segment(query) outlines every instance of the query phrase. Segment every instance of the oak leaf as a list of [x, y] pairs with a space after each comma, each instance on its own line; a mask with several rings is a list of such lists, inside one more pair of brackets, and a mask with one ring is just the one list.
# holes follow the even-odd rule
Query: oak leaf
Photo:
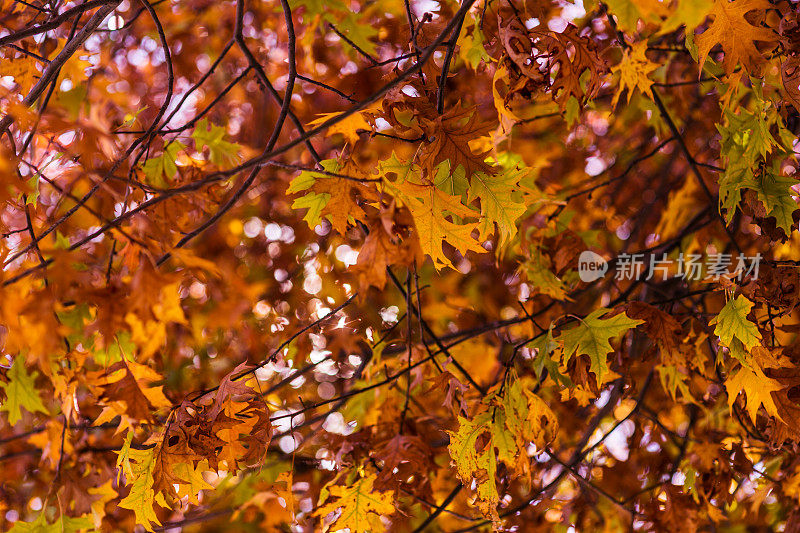
[[153, 524], [161, 525], [154, 508], [155, 503], [164, 508], [170, 507], [161, 492], [156, 492], [154, 488], [154, 473], [156, 466], [156, 456], [159, 452], [160, 445], [151, 446], [143, 449], [131, 448], [133, 431], [129, 431], [123, 447], [118, 453], [117, 466], [125, 476], [126, 484], [131, 486], [128, 495], [119, 502], [119, 506], [134, 511], [136, 523], [141, 525], [148, 531], [153, 531]]
[[[373, 190], [367, 187], [361, 180], [367, 180], [366, 176], [353, 163], [342, 165], [338, 160], [325, 160], [320, 163], [324, 172], [310, 170], [301, 172], [290, 184], [287, 193], [299, 193], [307, 190], [306, 195], [294, 201], [292, 208], [308, 208], [309, 210], [305, 218], [311, 228], [315, 227], [323, 217], [330, 221], [334, 230], [343, 235], [347, 230], [348, 224], [352, 224], [359, 220], [363, 221], [367, 215], [360, 203], [375, 197]], [[347, 175], [348, 171], [355, 175]]]
[[516, 222], [526, 211], [527, 207], [522, 196], [520, 180], [525, 174], [524, 170], [512, 168], [495, 175], [489, 175], [482, 172], [477, 173], [472, 176], [468, 192], [468, 202], [470, 203], [477, 199], [480, 200], [481, 218], [479, 225], [480, 239], [485, 239], [493, 232], [496, 223], [498, 238], [501, 247], [507, 245], [517, 232]]
[[462, 166], [468, 178], [477, 172], [482, 172], [492, 175], [497, 171], [485, 161], [488, 153], [474, 153], [468, 143], [487, 133], [491, 129], [491, 125], [480, 121], [476, 110], [457, 106], [434, 119], [421, 118], [421, 123], [426, 140], [419, 151], [420, 164], [431, 176], [436, 174], [436, 167], [445, 161], [449, 161], [450, 169], [454, 170]]
[[386, 283], [386, 268], [393, 264], [421, 264], [424, 258], [417, 235], [414, 231], [414, 220], [406, 208], [398, 209], [391, 206], [375, 217], [369, 217], [367, 225], [368, 234], [359, 253], [355, 270], [358, 274], [362, 289], [372, 286], [383, 289]]
[[372, 489], [376, 479], [376, 475], [367, 475], [358, 479], [350, 486], [335, 485], [330, 488], [330, 495], [332, 499], [317, 509], [314, 514], [318, 516], [323, 516], [341, 509], [339, 517], [333, 522], [333, 526], [337, 529], [349, 528], [351, 533], [363, 533], [381, 531], [385, 529], [380, 520], [380, 516], [393, 514], [395, 510], [393, 491], [377, 491]]
[[163, 395], [162, 386], [152, 386], [152, 383], [163, 379], [158, 373], [145, 365], [123, 359], [122, 361], [115, 363], [108, 368], [102, 380], [102, 393], [100, 397], [101, 404], [105, 408], [94, 424], [98, 425], [108, 421], [119, 415], [135, 421], [151, 419], [155, 410], [172, 406], [171, 402]]
[[652, 87], [653, 82], [649, 79], [649, 75], [660, 66], [648, 60], [645, 54], [648, 45], [646, 41], [639, 41], [624, 51], [622, 60], [620, 64], [612, 68], [612, 72], [620, 72], [620, 77], [619, 84], [612, 100], [612, 107], [616, 107], [618, 101], [621, 94], [627, 90], [627, 101], [629, 104], [635, 89], [640, 90], [644, 95], [651, 99], [653, 98]]
[[719, 43], [725, 54], [723, 64], [726, 74], [731, 75], [738, 64], [749, 73], [757, 75], [765, 59], [756, 46], [755, 42], [774, 43], [779, 38], [773, 31], [753, 23], [746, 18], [747, 13], [756, 12], [756, 17], [763, 16], [764, 11], [771, 8], [771, 4], [766, 0], [716, 0], [709, 14], [715, 18], [710, 26], [696, 38], [701, 69], [712, 48]]

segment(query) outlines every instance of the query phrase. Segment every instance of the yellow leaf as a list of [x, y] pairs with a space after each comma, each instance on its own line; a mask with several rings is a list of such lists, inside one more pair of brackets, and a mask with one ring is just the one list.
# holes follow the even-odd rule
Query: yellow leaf
[[758, 366], [753, 366], [752, 370], [746, 367], [742, 366], [736, 374], [726, 380], [725, 384], [728, 395], [728, 402], [731, 409], [740, 392], [744, 392], [746, 396], [746, 410], [754, 423], [759, 408], [762, 404], [768, 414], [782, 420], [772, 397], [771, 393], [780, 391], [783, 387], [779, 382], [766, 376]]
[[27, 94], [35, 83], [40, 73], [37, 69], [37, 60], [30, 56], [25, 55], [15, 58], [5, 58], [0, 61], [0, 77], [10, 76], [14, 78], [14, 82], [19, 86], [19, 92], [23, 95]]
[[395, 513], [394, 496], [394, 491], [373, 491], [373, 485], [376, 479], [376, 475], [369, 475], [359, 479], [348, 487], [338, 485], [331, 487], [330, 492], [333, 500], [319, 507], [314, 514], [323, 517], [341, 508], [340, 516], [332, 525], [336, 531], [348, 527], [351, 533], [363, 533], [381, 531], [385, 530], [379, 518], [382, 515], [389, 515]]
[[157, 503], [162, 507], [168, 507], [161, 493], [156, 493], [153, 487], [154, 481], [153, 474], [156, 462], [155, 458], [159, 449], [158, 445], [151, 448], [142, 450], [130, 448], [130, 443], [128, 439], [126, 448], [119, 452], [118, 465], [123, 458], [123, 453], [125, 453], [124, 461], [127, 466], [126, 471], [126, 483], [131, 485], [129, 494], [119, 502], [119, 507], [134, 511], [136, 523], [141, 525], [148, 531], [153, 531], [152, 524], [161, 525], [153, 507]]
[[189, 502], [195, 504], [199, 504], [198, 496], [201, 489], [213, 489], [215, 488], [204, 480], [202, 473], [210, 470], [208, 461], [204, 459], [195, 466], [190, 462], [177, 463], [170, 465], [175, 476], [187, 483], [180, 483], [177, 493], [179, 497], [187, 496]]
[[[372, 127], [365, 118], [364, 114], [377, 111], [383, 105], [379, 101], [358, 112], [352, 113], [327, 129], [325, 134], [328, 136], [339, 134], [343, 135], [347, 141], [354, 144], [360, 137], [358, 130], [363, 130], [372, 131]], [[338, 112], [318, 114], [315, 120], [309, 122], [309, 126], [316, 127], [328, 120], [348, 112]]]
[[90, 487], [87, 492], [95, 498], [91, 504], [91, 510], [92, 518], [95, 528], [99, 529], [106, 514], [105, 509], [106, 504], [117, 497], [118, 493], [114, 490], [111, 479], [104, 484], [98, 487]]
[[386, 187], [392, 195], [408, 208], [412, 215], [423, 252], [432, 258], [437, 269], [448, 266], [456, 268], [443, 252], [443, 245], [446, 241], [463, 255], [470, 251], [481, 253], [486, 251], [472, 236], [472, 232], [479, 226], [475, 222], [456, 223], [445, 217], [476, 217], [477, 214], [462, 204], [459, 197], [452, 196], [438, 189], [435, 185], [416, 182], [410, 176], [407, 180], [398, 178], [395, 182], [385, 181]]
[[627, 90], [627, 101], [629, 102], [635, 90], [638, 89], [649, 98], [653, 98], [652, 87], [653, 82], [648, 77], [650, 73], [660, 67], [648, 59], [645, 53], [647, 49], [647, 41], [641, 41], [633, 44], [630, 48], [625, 50], [622, 60], [620, 64], [612, 68], [612, 72], [620, 72], [620, 77], [619, 84], [612, 101], [612, 107], [615, 107], [621, 94]]

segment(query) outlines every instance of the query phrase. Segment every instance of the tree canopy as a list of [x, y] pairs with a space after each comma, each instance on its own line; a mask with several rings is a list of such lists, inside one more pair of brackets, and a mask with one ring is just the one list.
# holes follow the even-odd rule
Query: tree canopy
[[800, 126], [800, 30], [797, 4], [784, 0], [225, 0], [0, 0], [0, 529], [7, 531], [307, 531], [392, 532], [539, 531], [800, 531], [800, 246], [796, 141]]

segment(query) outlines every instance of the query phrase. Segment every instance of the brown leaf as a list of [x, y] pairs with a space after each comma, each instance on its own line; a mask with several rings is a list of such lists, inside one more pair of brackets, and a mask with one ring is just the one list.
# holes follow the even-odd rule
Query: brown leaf
[[406, 208], [396, 209], [393, 205], [381, 211], [379, 216], [370, 218], [368, 225], [368, 235], [359, 253], [357, 265], [354, 270], [358, 273], [362, 291], [371, 286], [384, 289], [386, 281], [386, 268], [391, 265], [400, 264], [410, 265], [415, 263], [422, 264], [423, 257], [416, 232], [412, 231], [414, 227], [412, 217]]
[[626, 307], [626, 314], [631, 318], [645, 320], [643, 328], [647, 336], [654, 341], [663, 349], [672, 352], [677, 349], [681, 340], [680, 335], [682, 331], [682, 327], [673, 316], [647, 303], [638, 301], [629, 303]]
[[419, 159], [422, 167], [427, 170], [429, 178], [434, 175], [436, 167], [445, 160], [449, 160], [451, 170], [455, 171], [459, 165], [463, 167], [468, 178], [477, 172], [493, 174], [497, 171], [485, 162], [488, 152], [474, 153], [468, 143], [488, 133], [491, 129], [491, 124], [479, 122], [476, 109], [465, 108], [457, 105], [434, 119], [424, 118], [420, 119], [427, 141], [420, 150]]

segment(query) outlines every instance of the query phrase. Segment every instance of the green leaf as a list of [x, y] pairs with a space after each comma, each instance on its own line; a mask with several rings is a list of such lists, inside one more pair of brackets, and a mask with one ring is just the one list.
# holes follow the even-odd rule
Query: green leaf
[[[781, 175], [779, 168], [780, 160], [792, 150], [793, 137], [789, 138], [782, 120], [772, 105], [766, 104], [759, 97], [761, 90], [756, 84], [752, 91], [755, 95], [753, 112], [741, 107], [736, 115], [728, 109], [725, 113], [725, 125], [716, 125], [722, 137], [720, 149], [727, 167], [719, 179], [720, 195], [720, 208], [726, 210], [726, 221], [731, 220], [741, 200], [741, 189], [750, 189], [756, 192], [760, 201], [764, 204], [768, 216], [775, 217], [779, 228], [790, 234], [794, 223], [791, 215], [798, 207], [792, 196], [792, 187], [798, 182], [793, 178]], [[777, 127], [778, 137], [773, 136], [770, 130]], [[769, 163], [772, 159], [771, 170], [764, 170]]]
[[750, 167], [743, 158], [736, 161], [729, 161], [728, 165], [724, 173], [721, 174], [719, 180], [719, 193], [720, 211], [725, 210], [725, 216], [726, 222], [730, 222], [738, 207], [741, 201], [742, 189], [756, 188], [756, 182]]
[[124, 116], [122, 124], [120, 124], [119, 129], [127, 128], [133, 126], [137, 121], [139, 115], [148, 108], [148, 106], [144, 106], [133, 113], [128, 113]]
[[609, 341], [643, 322], [642, 320], [632, 319], [621, 313], [609, 319], [600, 318], [608, 313], [610, 309], [600, 308], [589, 314], [586, 318], [582, 319], [577, 327], [562, 332], [556, 341], [563, 345], [565, 361], [568, 361], [572, 356], [588, 355], [591, 362], [590, 370], [597, 376], [598, 385], [602, 385], [609, 380], [607, 378], [610, 373], [607, 362], [607, 357], [613, 350]]
[[564, 117], [566, 121], [569, 128], [572, 128], [576, 122], [580, 117], [580, 103], [577, 98], [572, 94], [567, 101]]
[[[520, 379], [515, 379], [502, 398], [502, 404], [507, 429], [513, 435], [517, 445], [517, 456], [526, 453], [528, 443], [532, 442], [542, 451], [553, 439], [558, 429], [558, 423], [554, 413], [544, 401], [528, 389], [523, 387]], [[513, 463], [506, 463], [511, 468], [517, 468]]]
[[191, 461], [173, 464], [171, 466], [172, 472], [180, 479], [186, 482], [179, 485], [178, 496], [180, 497], [187, 496], [189, 502], [196, 505], [200, 503], [198, 497], [201, 490], [208, 489], [214, 489], [214, 487], [205, 481], [202, 475], [203, 472], [211, 470], [209, 466], [208, 461], [204, 459], [195, 466]]
[[58, 104], [64, 107], [68, 112], [71, 118], [76, 119], [77, 118], [83, 105], [88, 109], [87, 88], [86, 84], [81, 84], [67, 91], [63, 91], [59, 90], [56, 94], [55, 98]]
[[679, 371], [675, 365], [658, 365], [659, 377], [663, 389], [668, 392], [673, 400], [677, 400], [679, 391], [684, 398], [692, 398], [688, 384], [688, 377]]
[[[372, 25], [362, 22], [360, 14], [352, 13], [348, 13], [348, 15], [338, 21], [331, 21], [337, 28], [341, 32], [351, 41], [367, 54], [374, 55], [376, 51], [376, 46], [372, 39], [378, 36], [378, 30]], [[348, 49], [352, 49], [348, 44], [344, 43], [344, 46]]]
[[[394, 151], [391, 155], [386, 159], [379, 162], [377, 168], [378, 174], [387, 181], [389, 175], [395, 175], [397, 182], [402, 182], [413, 176], [419, 175], [420, 167], [415, 164], [413, 160], [407, 161], [400, 160]], [[449, 160], [448, 167], [449, 169]]]
[[450, 170], [450, 164], [449, 160], [445, 160], [436, 167], [436, 174], [433, 179], [434, 184], [441, 190], [445, 191], [450, 195], [460, 197], [469, 189], [469, 183], [466, 178], [466, 172], [462, 166], [457, 167], [452, 173]]
[[[310, 189], [318, 179], [327, 177], [326, 175], [320, 172], [312, 170], [304, 170], [296, 177], [291, 181], [289, 186], [287, 189], [287, 194], [292, 194], [301, 192]], [[334, 159], [329, 159], [321, 161], [319, 164], [325, 172], [338, 172], [340, 166], [338, 161]]]
[[118, 452], [117, 467], [121, 466], [126, 478], [126, 483], [131, 485], [129, 494], [119, 502], [119, 507], [134, 511], [136, 523], [142, 525], [148, 531], [152, 531], [152, 524], [161, 525], [153, 507], [156, 503], [165, 508], [169, 507], [161, 493], [156, 493], [153, 487], [154, 483], [153, 475], [156, 463], [155, 459], [158, 446], [146, 449], [135, 449], [130, 447], [133, 432], [130, 430], [122, 449]]
[[157, 157], [148, 159], [143, 164], [142, 169], [145, 175], [153, 185], [161, 187], [166, 186], [166, 182], [164, 178], [171, 179], [178, 173], [176, 162], [178, 153], [186, 148], [184, 144], [177, 140], [165, 145], [162, 155]]
[[303, 218], [308, 224], [310, 228], [314, 228], [321, 223], [321, 213], [323, 209], [327, 204], [332, 195], [325, 193], [321, 194], [310, 192], [303, 197], [296, 199], [291, 206], [294, 209], [301, 209], [306, 208], [309, 210]]
[[[498, 520], [496, 508], [499, 502], [499, 496], [495, 476], [497, 468], [497, 461], [494, 450], [496, 445], [506, 442], [502, 435], [504, 428], [492, 422], [492, 412], [484, 412], [471, 420], [458, 416], [459, 427], [456, 432], [448, 432], [450, 436], [449, 453], [455, 464], [458, 477], [466, 486], [470, 486], [474, 477], [478, 499], [477, 503], [483, 514]], [[478, 450], [478, 438], [491, 428], [492, 440]]]
[[717, 316], [709, 323], [716, 326], [714, 332], [726, 347], [731, 347], [737, 338], [749, 350], [760, 344], [761, 335], [756, 326], [747, 317], [754, 304], [741, 294], [735, 299], [730, 299]]
[[235, 164], [238, 160], [241, 146], [224, 140], [226, 133], [225, 128], [209, 124], [206, 119], [202, 119], [197, 123], [191, 136], [195, 141], [196, 150], [201, 153], [205, 146], [209, 148], [210, 161], [214, 164], [221, 168], [226, 166]]
[[681, 26], [685, 26], [686, 34], [693, 34], [696, 27], [703, 23], [709, 14], [713, 5], [712, 0], [679, 0], [673, 12], [664, 22], [658, 34], [661, 35], [674, 31]]
[[616, 18], [618, 27], [624, 31], [635, 31], [638, 20], [643, 17], [635, 2], [631, 0], [606, 0], [605, 2], [610, 12]]
[[70, 517], [61, 515], [54, 523], [48, 524], [43, 510], [33, 522], [27, 522], [19, 521], [15, 522], [13, 527], [7, 533], [75, 533], [82, 530], [94, 529], [93, 521], [87, 517]]
[[483, 62], [488, 64], [491, 63], [491, 57], [486, 51], [484, 47], [485, 37], [477, 22], [469, 29], [465, 28], [462, 36], [459, 41], [459, 56], [474, 70]]
[[15, 425], [22, 417], [21, 408], [31, 413], [39, 412], [49, 414], [43, 403], [35, 386], [35, 380], [38, 374], [36, 371], [29, 375], [25, 369], [24, 360], [21, 356], [16, 356], [13, 361], [12, 366], [7, 375], [8, 383], [0, 383], [0, 387], [5, 390], [6, 398], [0, 406], [0, 411], [8, 411], [8, 419], [11, 426]]
[[545, 335], [541, 335], [529, 344], [529, 347], [537, 350], [537, 353], [533, 360], [533, 367], [537, 377], [541, 380], [545, 369], [552, 380], [566, 388], [574, 388], [575, 386], [569, 377], [561, 373], [558, 363], [550, 356], [559, 345], [554, 340], [551, 327]]
[[550, 258], [542, 253], [540, 249], [532, 249], [530, 259], [521, 265], [521, 271], [525, 274], [533, 292], [546, 295], [557, 300], [568, 300], [565, 283], [552, 272]]
[[794, 224], [792, 215], [798, 208], [798, 204], [791, 195], [795, 194], [791, 188], [799, 182], [795, 178], [781, 175], [777, 172], [770, 171], [764, 173], [760, 179], [754, 180], [753, 188], [757, 193], [759, 199], [765, 206], [768, 216], [775, 217], [777, 222], [777, 226], [783, 229], [788, 236], [791, 232]]
[[531, 441], [541, 450], [554, 438], [558, 425], [555, 416], [548, 406], [530, 390], [525, 389], [513, 373], [508, 377], [512, 381], [502, 398], [495, 394], [486, 400], [493, 404], [493, 408], [475, 416], [472, 420], [462, 417], [458, 417], [459, 427], [456, 432], [448, 432], [450, 436], [449, 453], [455, 464], [458, 477], [467, 486], [472, 485], [474, 480], [478, 506], [486, 517], [497, 523], [499, 519], [497, 508], [499, 497], [495, 476], [498, 462], [503, 463], [514, 477], [524, 475], [527, 470], [528, 445]]
[[71, 244], [69, 238], [57, 230], [56, 230], [54, 234], [55, 241], [54, 246], [55, 249], [65, 250], [69, 248]]
[[472, 203], [476, 199], [480, 199], [481, 213], [482, 218], [479, 223], [480, 239], [484, 239], [493, 232], [496, 223], [501, 248], [507, 244], [517, 233], [516, 221], [524, 214], [527, 208], [520, 192], [519, 181], [526, 171], [513, 168], [494, 176], [490, 176], [482, 172], [477, 172], [472, 176], [468, 194], [468, 202]]
[[[463, 222], [463, 218], [476, 217], [476, 213], [461, 203], [461, 198], [444, 192], [431, 183], [421, 178], [417, 167], [411, 164], [406, 172], [409, 179], [401, 179], [402, 168], [391, 171], [399, 175], [395, 182], [384, 180], [384, 186], [392, 196], [409, 209], [414, 220], [415, 227], [423, 252], [431, 257], [437, 269], [443, 266], [455, 267], [445, 253], [443, 246], [446, 241], [464, 256], [470, 250], [480, 254], [486, 251], [472, 236], [472, 232], [479, 225], [474, 222]], [[452, 221], [446, 218], [451, 217]]]

